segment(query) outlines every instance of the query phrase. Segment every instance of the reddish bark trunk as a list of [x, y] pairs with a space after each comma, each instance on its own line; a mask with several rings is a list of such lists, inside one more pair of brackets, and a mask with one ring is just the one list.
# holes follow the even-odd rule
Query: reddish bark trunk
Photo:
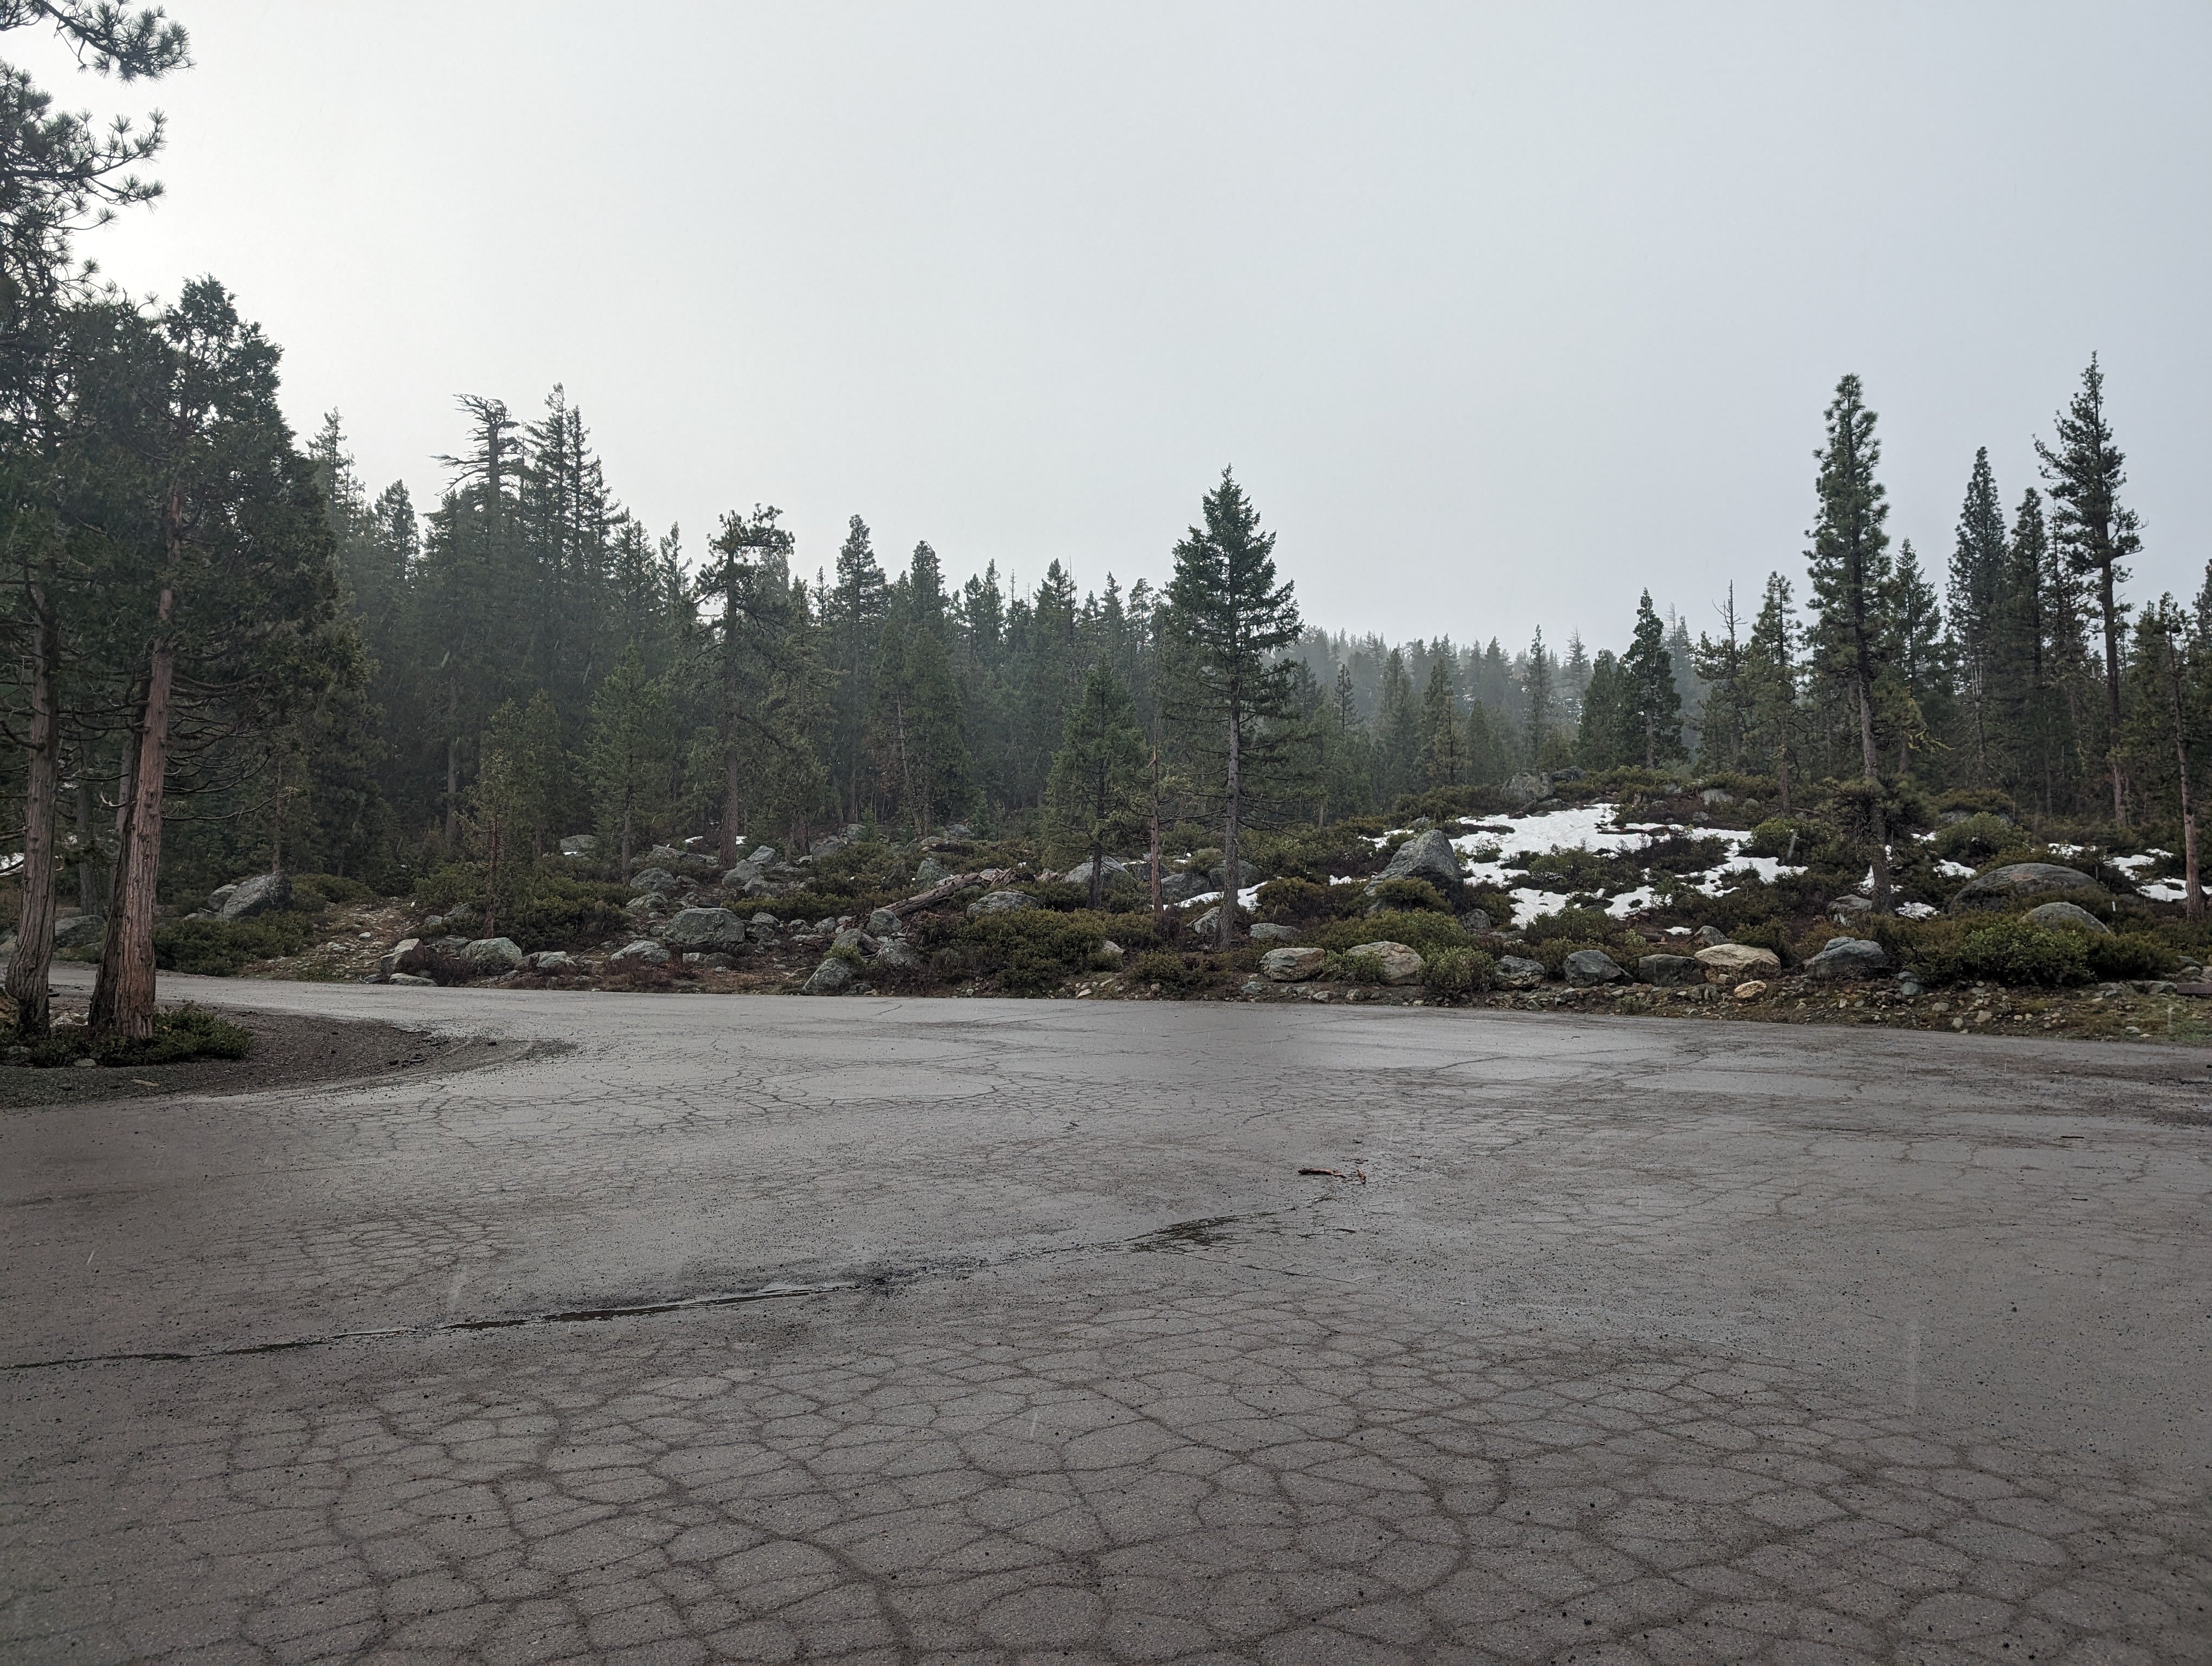
[[21, 906], [16, 946], [7, 970], [5, 989], [15, 1007], [17, 1029], [26, 1035], [45, 1036], [50, 1026], [49, 978], [55, 918], [55, 835], [58, 740], [52, 681], [58, 646], [56, 622], [43, 592], [33, 587], [27, 593], [32, 617], [30, 666], [30, 723], [26, 752], [25, 829]]
[[[173, 672], [173, 649], [165, 635], [157, 639], [149, 654], [147, 693], [131, 798], [98, 985], [94, 998], [90, 1023], [94, 1034], [141, 1042], [151, 1037], [155, 1007], [155, 972], [152, 939], [161, 836], [167, 724]], [[172, 612], [173, 592], [162, 591], [159, 615], [165, 628]]]

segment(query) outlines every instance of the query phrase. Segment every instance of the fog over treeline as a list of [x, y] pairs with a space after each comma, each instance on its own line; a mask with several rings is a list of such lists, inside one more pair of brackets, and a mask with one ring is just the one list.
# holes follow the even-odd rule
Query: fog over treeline
[[[1984, 453], [1957, 458], [1960, 509], [1946, 547], [1920, 550], [1889, 532], [1875, 394], [1840, 365], [1820, 454], [1804, 463], [1805, 550], [1753, 594], [1703, 593], [1693, 572], [1606, 598], [1606, 638], [1501, 641], [1480, 617], [1443, 617], [1417, 642], [1334, 634], [1276, 575], [1275, 538], [1294, 540], [1214, 458], [1191, 459], [1186, 537], [1133, 560], [1174, 564], [1168, 586], [1046, 565], [1019, 580], [992, 565], [956, 585], [930, 544], [881, 549], [859, 512], [837, 549], [801, 549], [733, 463], [719, 526], [661, 531], [607, 477], [583, 413], [558, 386], [532, 410], [483, 393], [460, 399], [438, 502], [358, 477], [338, 416], [301, 438], [281, 413], [282, 352], [214, 276], [183, 284], [173, 301], [125, 296], [82, 264], [79, 240], [159, 193], [141, 172], [164, 143], [161, 121], [105, 128], [62, 110], [23, 72], [1, 77], [0, 447], [9, 818], [21, 829], [9, 991], [32, 1025], [43, 1021], [46, 947], [62, 903], [106, 922], [93, 1023], [143, 1034], [152, 1010], [154, 921], [256, 869], [324, 874], [394, 893], [454, 862], [511, 875], [584, 834], [616, 869], [655, 842], [700, 840], [732, 863], [750, 841], [804, 848], [825, 829], [858, 824], [915, 838], [956, 820], [1064, 854], [1134, 840], [1133, 803], [1170, 826], [1219, 822], [1232, 870], [1240, 825], [1320, 824], [1540, 772], [1621, 769], [1772, 777], [1786, 812], [1793, 779], [1859, 783], [1881, 898], [1881, 830], [1904, 794], [1982, 793], [2034, 817], [2178, 824], [2190, 843], [2194, 739], [2212, 702], [2212, 587], [2185, 599], [2136, 593], [2128, 569], [2142, 547], [2114, 415], [2126, 402], [2085, 346], [2078, 382], [2054, 388], [2035, 479], [1997, 481]], [[187, 37], [162, 15], [56, 2], [0, 10], [0, 27], [54, 29], [90, 67], [125, 82], [161, 78], [186, 63]]]

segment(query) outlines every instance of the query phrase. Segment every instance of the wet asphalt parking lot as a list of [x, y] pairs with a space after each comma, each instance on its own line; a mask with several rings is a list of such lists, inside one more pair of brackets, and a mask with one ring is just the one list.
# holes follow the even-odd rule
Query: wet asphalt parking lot
[[163, 993], [434, 1027], [510, 1063], [252, 1097], [143, 1099], [0, 1113], [0, 1658], [14, 1661], [2159, 1661], [2212, 1659], [2212, 1059], [2201, 1050], [1496, 1012], [1194, 1005], [631, 996], [170, 981]]

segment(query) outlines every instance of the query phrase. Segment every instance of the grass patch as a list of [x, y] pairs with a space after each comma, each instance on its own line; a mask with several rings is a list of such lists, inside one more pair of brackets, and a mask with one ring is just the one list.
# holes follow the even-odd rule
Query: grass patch
[[70, 1066], [87, 1057], [105, 1067], [141, 1067], [184, 1062], [197, 1059], [238, 1060], [248, 1056], [253, 1045], [251, 1031], [195, 1006], [189, 1005], [155, 1014], [153, 1034], [143, 1043], [109, 1037], [95, 1041], [88, 1030], [81, 1025], [55, 1029], [46, 1036], [26, 1043], [32, 1067], [45, 1068]]

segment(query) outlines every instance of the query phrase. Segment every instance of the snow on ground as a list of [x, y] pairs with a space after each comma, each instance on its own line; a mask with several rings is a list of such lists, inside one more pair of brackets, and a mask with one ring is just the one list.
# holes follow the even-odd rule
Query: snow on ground
[[[1515, 820], [1462, 817], [1459, 825], [1472, 830], [1450, 841], [1464, 859], [1469, 880], [1508, 890], [1515, 901], [1512, 924], [1520, 925], [1567, 906], [1568, 897], [1511, 883], [1512, 858], [1534, 857], [1571, 848], [1627, 855], [1645, 849], [1660, 838], [1677, 834], [1723, 840], [1728, 853], [1718, 864], [1703, 873], [1682, 876], [1683, 882], [1710, 896], [1719, 897], [1740, 875], [1753, 874], [1767, 882], [1804, 873], [1803, 867], [1785, 866], [1778, 859], [1741, 854], [1749, 833], [1727, 830], [1707, 830], [1663, 822], [1620, 823], [1618, 806], [1603, 802], [1527, 816]], [[1660, 900], [1654, 886], [1643, 885], [1608, 899], [1605, 910], [1617, 919], [1653, 906]]]
[[1923, 920], [1936, 916], [1941, 911], [1935, 906], [1928, 903], [1914, 902], [1906, 902], [1896, 905], [1894, 911], [1899, 916], [1918, 920]]
[[2136, 886], [2137, 893], [2153, 901], [2166, 903], [2179, 903], [2186, 900], [2186, 890], [2185, 883], [2179, 879], [2164, 879], [2151, 882]]
[[[1224, 893], [1218, 890], [1196, 895], [1184, 900], [1179, 906], [1187, 909], [1219, 903]], [[1249, 913], [1256, 909], [1260, 885], [1255, 885], [1239, 890], [1237, 901], [1239, 909]]]
[[2050, 854], [2063, 858], [2072, 858], [2083, 854], [2094, 848], [2063, 842], [2051, 842], [2045, 847]]
[[2161, 859], [2170, 858], [2172, 853], [2160, 849], [2148, 849], [2136, 855], [2109, 857], [2106, 859], [2106, 864], [2125, 874], [2131, 879], [2137, 878], [2142, 871]]
[[1939, 876], [1950, 879], [1971, 879], [1976, 871], [1970, 866], [1943, 859], [1936, 863], [1936, 871]]

